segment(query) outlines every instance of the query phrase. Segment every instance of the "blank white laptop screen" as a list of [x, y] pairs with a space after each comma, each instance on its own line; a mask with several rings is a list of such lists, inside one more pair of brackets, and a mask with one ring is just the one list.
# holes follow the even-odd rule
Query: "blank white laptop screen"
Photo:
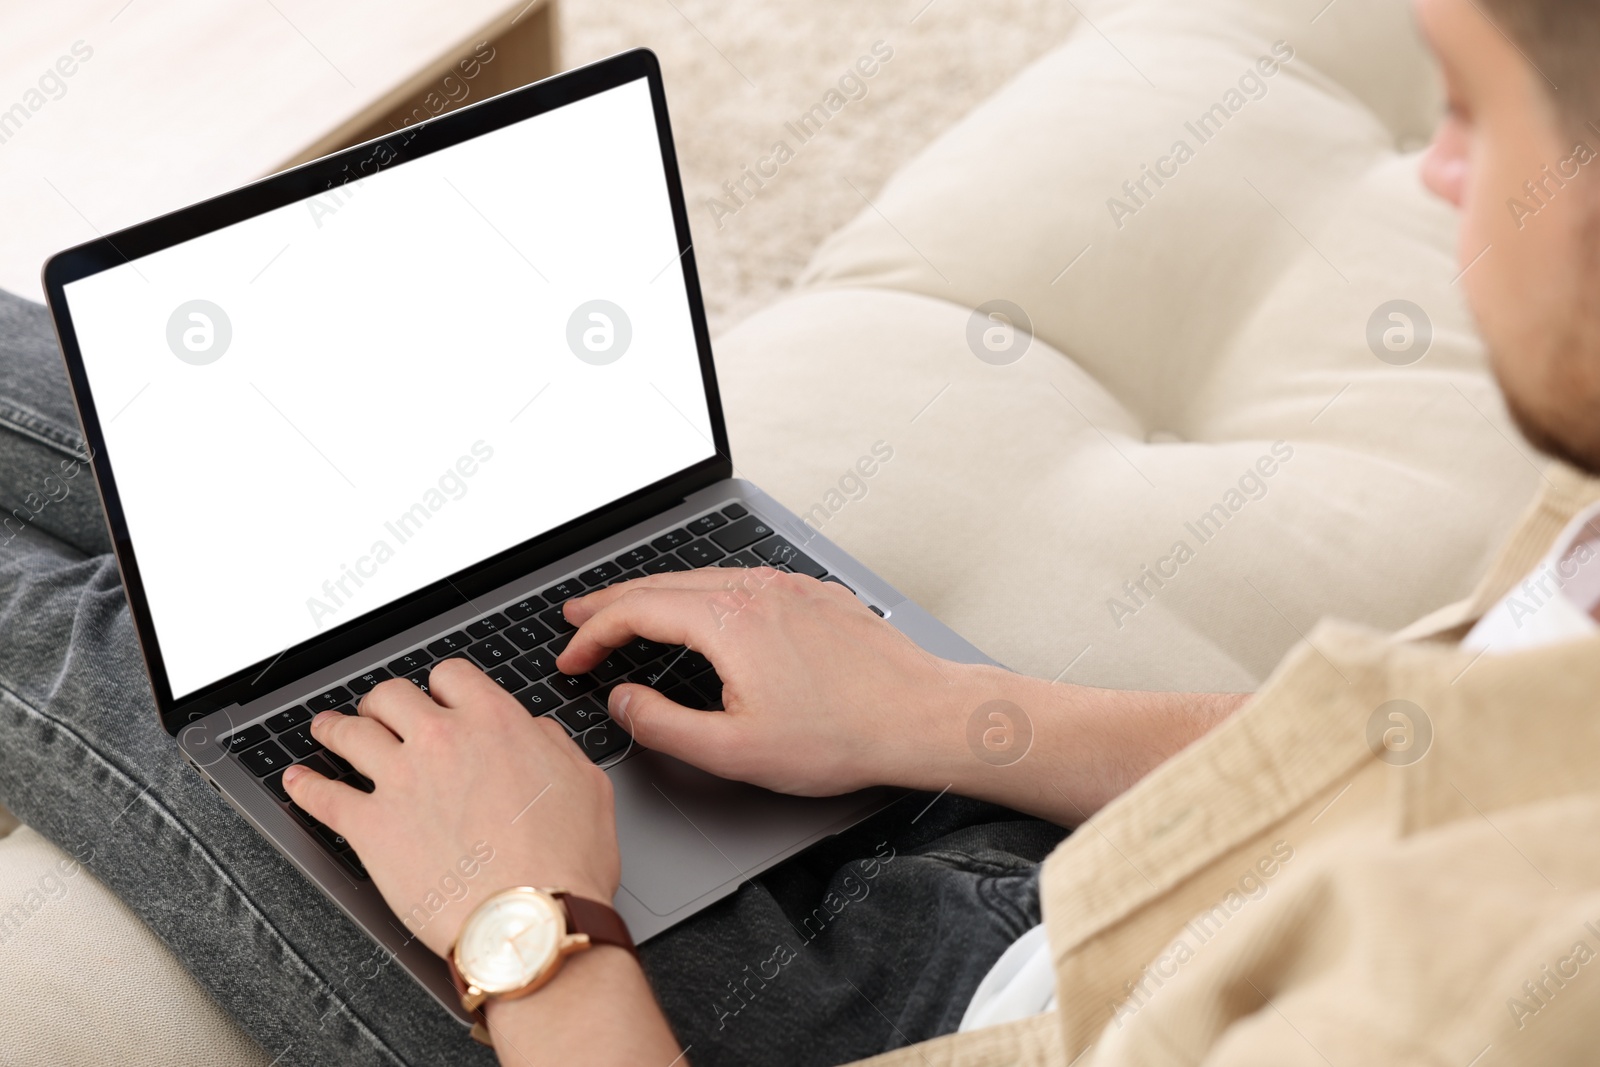
[[640, 79], [69, 284], [65, 292], [175, 700], [714, 455], [712, 430], [648, 83]]

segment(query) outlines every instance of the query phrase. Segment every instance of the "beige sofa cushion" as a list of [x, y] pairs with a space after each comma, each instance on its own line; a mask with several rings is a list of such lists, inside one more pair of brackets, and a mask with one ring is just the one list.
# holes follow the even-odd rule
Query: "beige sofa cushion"
[[0, 1060], [8, 1064], [69, 1064], [75, 1067], [176, 1067], [187, 1064], [226, 1064], [232, 1067], [265, 1067], [269, 1058], [211, 999], [128, 908], [69, 857], [25, 826], [0, 839], [0, 988], [7, 993], [0, 1014]]
[[[752, 317], [719, 341], [718, 354], [735, 460], [741, 470], [801, 513], [832, 499], [841, 476], [879, 440], [895, 453], [846, 506], [819, 511], [823, 530], [998, 659], [1031, 674], [1124, 687], [1249, 688], [1325, 613], [1393, 628], [1467, 592], [1539, 477], [1502, 410], [1457, 286], [1454, 215], [1419, 186], [1416, 150], [1438, 106], [1404, 0], [1343, 0], [1313, 25], [1296, 4], [1097, 4], [1071, 38], [901, 170], [817, 255], [795, 297]], [[997, 298], [1019, 304], [1033, 324], [1034, 342], [1019, 362], [1000, 367], [976, 359], [966, 336], [974, 307]], [[1433, 325], [1432, 350], [1411, 367], [1381, 361], [1367, 343], [1368, 322], [1380, 305], [1401, 297], [1422, 306]], [[1182, 139], [1197, 151], [1130, 216], [1106, 205]], [[1282, 40], [1295, 54], [1270, 77], [1245, 82], [1260, 98], [1227, 95]], [[1241, 105], [1203, 145], [1186, 124], [1229, 100]], [[1219, 533], [1193, 524], [1217, 505]], [[1264, 456], [1272, 478], [1245, 478]]]

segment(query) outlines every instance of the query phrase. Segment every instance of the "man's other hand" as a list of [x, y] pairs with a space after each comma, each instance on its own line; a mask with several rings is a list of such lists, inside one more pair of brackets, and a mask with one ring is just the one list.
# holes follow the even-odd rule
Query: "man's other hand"
[[621, 684], [611, 693], [609, 711], [642, 746], [681, 758], [717, 775], [796, 795], [834, 795], [877, 784], [912, 784], [911, 767], [930, 758], [933, 746], [948, 748], [949, 724], [962, 722], [964, 667], [930, 655], [868, 608], [844, 586], [769, 568], [711, 568], [635, 579], [568, 602], [564, 614], [579, 629], [556, 663], [561, 671], [585, 673], [636, 636], [687, 647], [709, 658], [723, 682], [724, 713], [691, 710], [640, 684]]
[[617, 890], [620, 874], [611, 783], [553, 719], [533, 717], [474, 665], [457, 658], [436, 664], [429, 678], [431, 696], [404, 679], [385, 681], [363, 697], [356, 717], [326, 711], [312, 721], [312, 735], [375, 784], [371, 794], [303, 768], [292, 768], [283, 781], [295, 804], [349, 841], [394, 912], [427, 947], [443, 956], [472, 908], [491, 893], [515, 885], [565, 888], [577, 895], [609, 903]]

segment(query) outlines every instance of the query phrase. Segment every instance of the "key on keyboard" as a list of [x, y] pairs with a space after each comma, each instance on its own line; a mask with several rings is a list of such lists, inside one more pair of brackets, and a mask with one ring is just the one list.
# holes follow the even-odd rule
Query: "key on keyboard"
[[597, 763], [613, 755], [625, 751], [631, 743], [631, 738], [615, 720], [608, 720], [587, 730], [576, 738], [588, 758]]
[[351, 694], [343, 686], [332, 689], [313, 698], [307, 702], [308, 709], [314, 713], [332, 709], [351, 700]]
[[342, 772], [331, 761], [339, 758], [330, 753], [324, 751], [312, 755], [301, 761], [301, 765], [317, 772], [330, 779], [337, 779]]
[[527, 685], [527, 681], [508, 664], [502, 664], [486, 671], [489, 677], [508, 692], [515, 692]]
[[591, 698], [586, 697], [580, 700], [562, 707], [555, 712], [555, 717], [576, 734], [602, 722], [609, 718], [606, 710]]
[[672, 646], [641, 637], [636, 637], [620, 649], [635, 665], [643, 665], [661, 657], [672, 650]]
[[506, 609], [505, 614], [513, 621], [521, 621], [547, 606], [543, 598], [536, 595], [531, 595]]
[[387, 668], [396, 676], [403, 676], [425, 667], [433, 661], [433, 656], [424, 649], [420, 648], [412, 651], [397, 659], [390, 662]]
[[630, 569], [639, 567], [657, 556], [658, 552], [653, 547], [646, 545], [641, 545], [616, 557], [615, 562], [624, 568]]
[[252, 749], [269, 740], [269, 731], [265, 726], [257, 724], [236, 732], [227, 738], [224, 743], [227, 750], [231, 753], [237, 754]]
[[518, 655], [517, 649], [501, 635], [494, 635], [472, 646], [467, 651], [468, 655], [482, 667], [487, 668], [509, 661]]
[[446, 635], [430, 643], [426, 648], [433, 656], [442, 658], [464, 649], [471, 643], [471, 639], [463, 632], [458, 631]]
[[303, 725], [282, 735], [278, 740], [294, 758], [301, 759], [320, 751], [322, 747], [310, 733], [309, 725]]
[[546, 684], [536, 683], [516, 693], [515, 697], [531, 714], [538, 716], [554, 710], [563, 702]]
[[559, 695], [568, 700], [574, 699], [592, 691], [599, 685], [598, 680], [587, 674], [577, 675], [569, 675], [558, 673], [546, 679], [544, 683], [549, 686]]
[[601, 683], [606, 683], [618, 681], [630, 670], [630, 664], [622, 656], [613, 654], [590, 671], [593, 677]]
[[464, 628], [467, 635], [475, 640], [481, 640], [503, 629], [508, 625], [510, 620], [504, 615], [496, 613], [468, 625]]
[[358, 697], [368, 692], [381, 682], [387, 680], [393, 676], [384, 668], [378, 667], [350, 680], [347, 684], [351, 691]]
[[723, 552], [705, 540], [697, 540], [678, 549], [677, 554], [681, 558], [694, 567], [701, 567], [708, 566], [725, 556]]
[[692, 535], [686, 530], [681, 528], [670, 531], [655, 538], [650, 543], [654, 549], [665, 552], [687, 543], [692, 539]]
[[546, 649], [538, 649], [512, 661], [513, 666], [528, 679], [537, 681], [556, 671], [556, 654]]
[[528, 620], [512, 626], [505, 631], [503, 636], [507, 637], [520, 649], [525, 651], [533, 649], [551, 639], [554, 635], [552, 631], [537, 620]]
[[291, 760], [280, 746], [271, 741], [266, 741], [255, 747], [243, 752], [239, 756], [242, 763], [258, 777], [264, 777], [276, 771], [286, 769]]
[[590, 588], [604, 586], [609, 580], [622, 573], [623, 568], [615, 562], [605, 562], [589, 569], [578, 576]]
[[275, 733], [280, 733], [307, 722], [311, 719], [312, 715], [310, 711], [303, 706], [298, 706], [279, 713], [266, 720], [266, 725]]
[[561, 606], [558, 605], [540, 613], [539, 619], [557, 633], [570, 632], [575, 629], [566, 619]]
[[544, 591], [543, 596], [549, 603], [558, 605], [568, 599], [582, 595], [585, 590], [581, 582], [576, 579], [567, 579]]
[[819, 579], [826, 575], [827, 571], [781, 536], [774, 536], [755, 545], [753, 551], [773, 566], [783, 565], [797, 572]]
[[725, 551], [732, 552], [741, 549], [772, 535], [775, 531], [753, 515], [735, 521], [727, 526], [712, 532], [709, 538]]
[[716, 529], [727, 524], [728, 520], [718, 513], [713, 512], [702, 516], [686, 524], [686, 528], [691, 534], [702, 535], [707, 534]]

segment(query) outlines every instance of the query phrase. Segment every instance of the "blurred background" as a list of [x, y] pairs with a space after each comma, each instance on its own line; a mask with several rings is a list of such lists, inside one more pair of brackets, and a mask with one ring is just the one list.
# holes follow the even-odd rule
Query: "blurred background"
[[0, 19], [0, 287], [40, 300], [39, 270], [49, 254], [417, 120], [638, 45], [654, 49], [662, 60], [712, 333], [718, 334], [786, 288], [824, 237], [860, 211], [889, 173], [1063, 36], [1077, 17], [1073, 5], [1049, 0], [745, 0], [737, 4], [698, 0], [273, 0], [4, 0]]

